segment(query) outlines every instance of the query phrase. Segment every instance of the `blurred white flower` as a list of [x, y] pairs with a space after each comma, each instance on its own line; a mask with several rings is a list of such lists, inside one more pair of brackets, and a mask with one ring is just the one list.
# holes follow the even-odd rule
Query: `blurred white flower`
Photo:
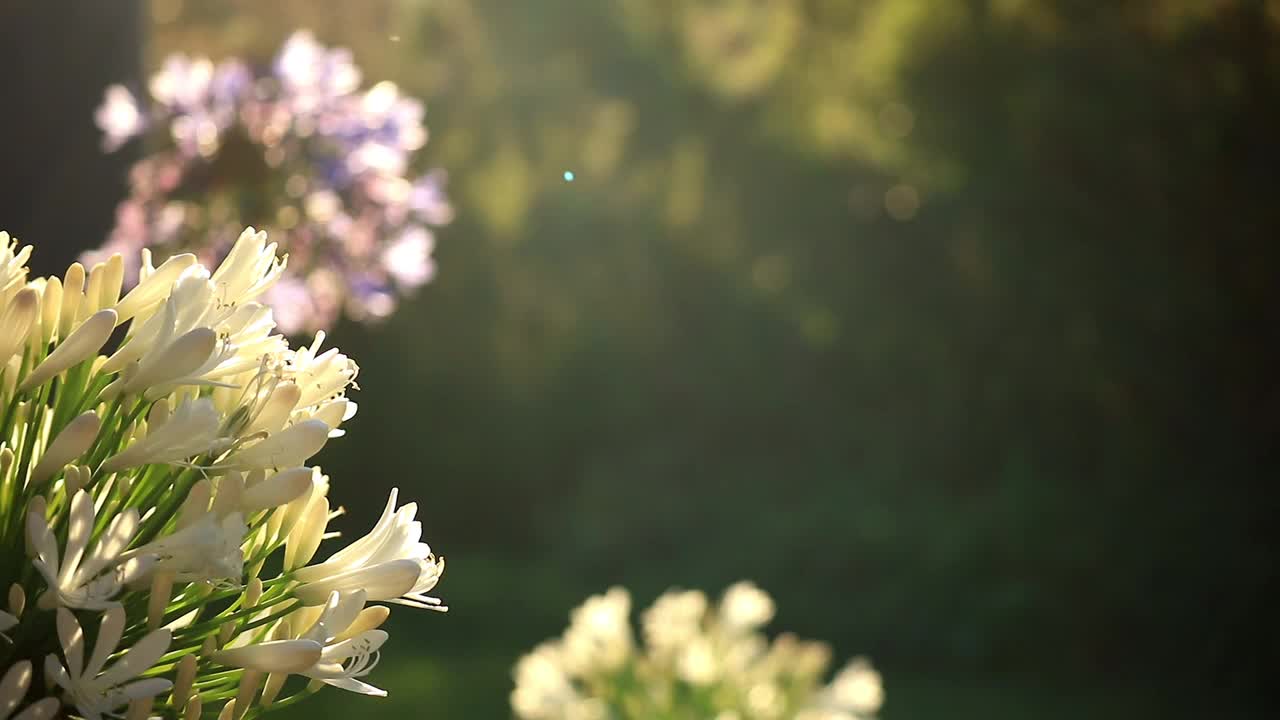
[[544, 643], [519, 660], [514, 671], [516, 686], [509, 700], [516, 717], [526, 720], [561, 720], [574, 717], [615, 718], [619, 720], [647, 720], [654, 717], [707, 718], [723, 720], [869, 720], [884, 700], [879, 675], [865, 660], [855, 660], [827, 686], [821, 685], [831, 657], [825, 645], [783, 634], [770, 643], [759, 629], [771, 619], [776, 608], [768, 594], [750, 582], [739, 582], [727, 589], [713, 610], [702, 592], [673, 590], [661, 595], [642, 615], [644, 647], [632, 649], [629, 618], [630, 597], [622, 587], [590, 598], [572, 612], [570, 624], [560, 639]]
[[751, 631], [763, 626], [772, 620], [776, 608], [770, 596], [752, 583], [744, 581], [730, 586], [723, 595], [720, 604], [719, 619], [726, 628], [736, 632]]
[[626, 663], [631, 654], [633, 644], [629, 618], [631, 604], [630, 595], [624, 588], [614, 587], [602, 595], [592, 596], [572, 612], [570, 624], [563, 638], [564, 659], [571, 672], [584, 674], [596, 668], [608, 671], [616, 670]]

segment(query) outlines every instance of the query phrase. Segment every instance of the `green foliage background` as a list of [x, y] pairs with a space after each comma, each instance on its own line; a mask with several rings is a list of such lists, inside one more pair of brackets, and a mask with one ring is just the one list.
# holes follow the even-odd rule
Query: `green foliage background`
[[887, 670], [888, 717], [1040, 717], [1246, 716], [1280, 640], [1261, 618], [1277, 571], [1265, 534], [1276, 508], [1263, 492], [1275, 473], [1277, 163], [1280, 3], [1243, 0], [608, 0], [374, 0], [344, 3], [152, 1], [148, 24], [152, 62], [172, 51], [265, 58], [297, 26], [352, 48], [368, 79], [390, 79], [426, 100], [432, 137], [423, 163], [448, 167], [459, 220], [439, 234], [440, 278], [382, 327], [340, 327], [336, 341], [362, 361], [361, 414], [323, 459], [358, 531], [394, 484], [423, 501], [427, 535], [452, 565], [440, 590], [454, 608], [448, 617], [400, 618], [385, 671], [388, 704], [330, 697], [300, 712], [504, 718], [508, 667], [518, 653], [562, 628], [568, 609], [587, 593], [625, 582], [643, 603], [671, 584], [715, 590], [740, 577], [756, 579], [779, 598], [779, 626], [832, 641], [839, 657], [868, 652]]

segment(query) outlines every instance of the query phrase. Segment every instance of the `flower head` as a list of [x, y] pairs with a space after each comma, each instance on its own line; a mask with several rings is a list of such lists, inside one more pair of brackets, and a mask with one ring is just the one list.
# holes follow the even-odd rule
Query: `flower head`
[[629, 594], [620, 587], [590, 598], [572, 612], [570, 625], [561, 637], [538, 646], [515, 665], [516, 686], [510, 706], [521, 720], [548, 720], [575, 717], [622, 718], [685, 717], [820, 720], [866, 720], [877, 711], [883, 699], [879, 676], [865, 660], [855, 660], [827, 686], [821, 684], [831, 656], [825, 645], [783, 634], [770, 643], [759, 630], [773, 616], [774, 603], [767, 593], [748, 581], [732, 585], [713, 608], [702, 592], [673, 590], [660, 596], [642, 615], [644, 645], [636, 649], [631, 642]]
[[[427, 142], [423, 105], [386, 80], [361, 91], [361, 73], [347, 49], [324, 47], [308, 32], [298, 32], [288, 38], [270, 66], [255, 69], [236, 59], [219, 61], [177, 54], [166, 59], [140, 98], [119, 86], [109, 87], [95, 116], [109, 152], [137, 135], [150, 134], [160, 148], [137, 163], [130, 174], [131, 194], [118, 208], [116, 224], [102, 250], [85, 254], [86, 261], [96, 261], [113, 251], [133, 256], [141, 248], [187, 251], [205, 260], [235, 256], [241, 249], [233, 228], [215, 218], [261, 212], [264, 203], [276, 235], [296, 260], [281, 284], [261, 287], [263, 301], [277, 307], [279, 328], [290, 334], [327, 328], [343, 311], [359, 321], [385, 317], [396, 307], [397, 298], [430, 280], [434, 272], [432, 227], [448, 224], [454, 214], [444, 191], [445, 173], [436, 170], [416, 177], [408, 173], [414, 156]], [[216, 162], [223, 152], [235, 152], [237, 158], [256, 158], [257, 172], [226, 172], [232, 165]], [[261, 173], [275, 176], [273, 183], [258, 182]], [[203, 212], [215, 204], [233, 212]], [[256, 293], [233, 292], [247, 300]]]
[[[9, 590], [9, 611], [0, 611], [0, 640], [13, 656], [0, 681], [0, 719], [49, 720], [65, 702], [75, 716], [93, 720], [127, 710], [127, 717], [201, 716], [206, 703], [228, 701], [220, 713], [227, 717], [249, 717], [259, 689], [263, 706], [273, 702], [289, 673], [361, 694], [386, 694], [364, 681], [389, 635], [379, 627], [390, 611], [368, 600], [444, 609], [429, 595], [444, 568], [424, 541], [413, 503], [397, 507], [395, 493], [374, 531], [318, 566], [305, 567], [329, 532], [328, 477], [305, 464], [357, 410], [346, 394], [359, 371], [356, 363], [336, 349], [322, 350], [323, 334], [307, 347], [293, 349], [275, 332], [272, 311], [257, 301], [281, 277], [286, 265], [263, 233], [250, 229], [237, 235], [221, 265], [211, 272], [192, 255], [177, 255], [157, 267], [141, 252], [138, 286], [121, 297], [127, 262], [116, 253], [89, 267], [74, 263], [62, 278], [27, 278], [27, 250], [3, 235], [0, 252], [0, 526], [24, 529], [28, 570], [0, 580]], [[175, 108], [231, 92], [236, 77], [194, 62], [169, 68], [160, 88]], [[61, 654], [31, 656], [33, 631], [54, 610]], [[25, 698], [39, 662], [56, 697]], [[92, 655], [86, 662], [83, 619], [100, 614]], [[108, 358], [98, 354], [114, 334], [123, 338]], [[172, 689], [172, 696], [159, 708], [155, 697]], [[27, 608], [29, 590], [39, 599]]]

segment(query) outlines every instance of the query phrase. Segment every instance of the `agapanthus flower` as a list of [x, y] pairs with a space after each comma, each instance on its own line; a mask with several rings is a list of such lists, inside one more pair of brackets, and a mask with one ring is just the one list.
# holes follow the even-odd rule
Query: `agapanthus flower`
[[[307, 463], [358, 409], [346, 396], [359, 372], [356, 362], [336, 349], [323, 349], [323, 332], [310, 345], [291, 349], [260, 299], [280, 279], [286, 265], [261, 231], [236, 232], [223, 262], [209, 270], [194, 254], [176, 254], [156, 267], [148, 252], [140, 252], [138, 285], [124, 292], [125, 259], [116, 254], [87, 267], [76, 262], [60, 277], [30, 279], [26, 261], [32, 251], [0, 232], [0, 539], [22, 550], [0, 566], [0, 586], [9, 588], [9, 605], [0, 615], [6, 665], [0, 668], [0, 719], [45, 720], [60, 712], [81, 718], [199, 717], [206, 710], [227, 718], [248, 716], [254, 703], [292, 702], [317, 689], [289, 691], [282, 678], [293, 673], [325, 685], [374, 696], [386, 694], [366, 681], [389, 637], [379, 626], [390, 610], [379, 602], [445, 609], [430, 595], [444, 567], [424, 541], [413, 502], [398, 507], [396, 492], [372, 533], [308, 567], [330, 531], [329, 478]], [[214, 94], [222, 77], [195, 62], [167, 70], [197, 86], [160, 85], [174, 107], [190, 105], [206, 78]], [[43, 668], [48, 696], [30, 697], [34, 669]], [[96, 621], [92, 654], [86, 662], [86, 621]], [[61, 649], [49, 655], [53, 627]]]
[[154, 150], [130, 171], [131, 194], [118, 208], [115, 226], [102, 248], [84, 255], [91, 264], [118, 252], [128, 257], [126, 282], [132, 282], [140, 267], [132, 260], [143, 247], [167, 256], [188, 252], [211, 264], [227, 253], [235, 238], [230, 218], [247, 216], [270, 230], [292, 257], [287, 277], [264, 293], [263, 301], [277, 309], [276, 322], [285, 334], [323, 330], [343, 312], [358, 320], [374, 320], [392, 313], [400, 297], [429, 281], [435, 273], [433, 228], [450, 223], [453, 212], [444, 191], [445, 175], [439, 169], [416, 175], [409, 170], [427, 139], [423, 105], [386, 80], [361, 91], [361, 75], [348, 50], [325, 48], [307, 31], [290, 36], [272, 63], [257, 68], [235, 58], [219, 62], [177, 54], [166, 59], [143, 91], [110, 86], [95, 117], [109, 152], [135, 137], [147, 135]]
[[114, 607], [103, 613], [91, 657], [85, 662], [85, 633], [74, 615], [64, 608], [57, 609], [56, 624], [65, 664], [55, 655], [47, 655], [44, 668], [48, 677], [65, 692], [66, 699], [88, 720], [99, 720], [133, 701], [154, 697], [171, 689], [172, 681], [161, 678], [136, 679], [157, 662], [171, 644], [172, 634], [167, 628], [149, 632], [107, 668], [107, 663], [120, 642], [126, 625], [126, 614], [122, 608]]
[[516, 686], [511, 696], [512, 711], [523, 720], [562, 720], [566, 718], [633, 720], [661, 717], [736, 718], [827, 720], [864, 720], [875, 715], [884, 699], [879, 675], [865, 659], [856, 659], [824, 685], [831, 651], [821, 643], [802, 641], [786, 633], [769, 642], [760, 629], [774, 616], [774, 600], [752, 583], [740, 582], [727, 589], [715, 607], [702, 592], [673, 590], [661, 596], [642, 614], [643, 644], [637, 648], [632, 641], [629, 592], [620, 587], [590, 598], [571, 613], [570, 624], [561, 637], [544, 643], [518, 661], [514, 670]]

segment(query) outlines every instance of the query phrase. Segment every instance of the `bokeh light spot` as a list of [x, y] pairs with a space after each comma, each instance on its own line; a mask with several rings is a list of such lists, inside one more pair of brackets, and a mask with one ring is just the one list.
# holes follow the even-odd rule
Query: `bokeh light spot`
[[907, 184], [898, 184], [888, 189], [885, 194], [884, 205], [888, 214], [896, 220], [905, 221], [914, 218], [920, 207], [920, 200], [918, 192], [914, 186]]

